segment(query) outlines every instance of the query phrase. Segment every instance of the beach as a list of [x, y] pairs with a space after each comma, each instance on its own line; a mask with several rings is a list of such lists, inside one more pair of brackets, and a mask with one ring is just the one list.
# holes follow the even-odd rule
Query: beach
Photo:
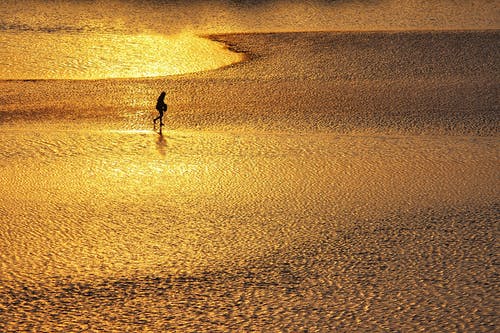
[[[286, 332], [494, 332], [498, 324], [498, 292], [497, 243], [499, 212], [499, 59], [500, 33], [496, 30], [235, 33], [204, 36], [241, 55], [242, 61], [212, 70], [155, 78], [127, 78], [95, 80], [1, 80], [0, 110], [0, 332], [150, 331], [155, 332], [277, 331]], [[159, 92], [166, 91], [169, 108], [161, 136], [153, 127], [154, 107]]]

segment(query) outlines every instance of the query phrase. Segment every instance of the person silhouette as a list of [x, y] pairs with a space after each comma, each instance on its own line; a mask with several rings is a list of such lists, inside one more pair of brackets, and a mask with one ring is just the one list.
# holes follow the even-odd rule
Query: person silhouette
[[164, 112], [168, 111], [167, 110], [167, 105], [164, 100], [166, 94], [165, 92], [161, 92], [160, 96], [158, 97], [156, 105], [156, 109], [159, 113], [159, 116], [154, 119], [154, 126], [156, 126], [156, 121], [159, 120], [160, 120], [160, 129], [164, 124], [162, 119], [163, 117]]

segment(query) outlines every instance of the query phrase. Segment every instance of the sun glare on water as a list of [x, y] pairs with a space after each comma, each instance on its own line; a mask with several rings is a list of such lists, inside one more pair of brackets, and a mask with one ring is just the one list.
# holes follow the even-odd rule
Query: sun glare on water
[[21, 33], [13, 34], [5, 33], [0, 35], [0, 42], [3, 46], [0, 55], [1, 79], [95, 79], [157, 77], [189, 73], [219, 68], [242, 60], [241, 55], [227, 50], [224, 45], [187, 33], [180, 34], [173, 36], [166, 36], [158, 34], [139, 34], [135, 35], [117, 34], [63, 34], [39, 33], [35, 35], [28, 33]]

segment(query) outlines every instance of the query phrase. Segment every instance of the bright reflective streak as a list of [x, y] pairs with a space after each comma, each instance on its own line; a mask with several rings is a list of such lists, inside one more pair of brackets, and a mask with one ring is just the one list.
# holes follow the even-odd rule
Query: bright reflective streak
[[0, 43], [3, 47], [0, 51], [0, 79], [89, 79], [155, 77], [182, 74], [214, 69], [241, 61], [241, 55], [229, 51], [221, 44], [186, 33], [173, 36], [166, 36], [155, 34], [141, 34], [137, 35], [119, 34], [81, 34], [24, 32], [22, 33], [6, 33], [0, 34]]

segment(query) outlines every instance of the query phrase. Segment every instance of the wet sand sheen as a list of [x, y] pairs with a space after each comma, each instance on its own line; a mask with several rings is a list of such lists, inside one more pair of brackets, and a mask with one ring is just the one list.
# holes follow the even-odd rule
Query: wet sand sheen
[[[495, 266], [498, 211], [498, 112], [494, 97], [498, 67], [492, 53], [498, 38], [495, 32], [389, 33], [220, 35], [235, 47], [256, 55], [250, 61], [221, 70], [155, 80], [0, 82], [5, 91], [0, 110], [0, 185], [3, 194], [0, 203], [0, 331], [152, 330], [157, 331], [391, 331], [401, 330], [460, 331], [493, 330], [498, 321], [495, 312]], [[171, 104], [163, 137], [151, 131], [151, 97], [166, 87]], [[404, 56], [449, 43], [440, 55], [414, 59], [414, 65], [402, 65], [384, 51], [395, 42]], [[463, 53], [460, 63], [449, 59], [457, 54], [450, 41], [460, 41], [483, 56], [480, 61]], [[364, 72], [362, 64], [369, 59], [377, 70]], [[359, 52], [360, 43], [372, 53]], [[337, 68], [325, 59], [336, 59]], [[436, 97], [435, 89], [448, 94]], [[29, 110], [19, 108], [22, 99]]]
[[[2, 132], [6, 143], [29, 153], [4, 156], [3, 174], [5, 219], [17, 223], [4, 225], [2, 235], [9, 239], [2, 252], [10, 278], [34, 275], [65, 275], [77, 270], [81, 276], [151, 268], [160, 265], [190, 270], [211, 264], [218, 268], [242, 255], [246, 258], [260, 255], [275, 248], [317, 238], [322, 221], [335, 221], [337, 216], [348, 214], [354, 219], [382, 217], [392, 211], [469, 204], [477, 202], [494, 202], [497, 190], [487, 185], [497, 174], [494, 151], [484, 150], [483, 145], [497, 146], [495, 140], [487, 138], [428, 138], [332, 136], [328, 135], [301, 137], [290, 135], [231, 135], [219, 133], [171, 132], [162, 138], [154, 134], [74, 131], [58, 133], [39, 132], [33, 140], [18, 134], [22, 132]], [[12, 149], [5, 145], [1, 151]]]
[[[485, 145], [497, 146], [496, 140], [481, 138], [342, 137], [325, 135], [302, 137], [283, 135], [235, 135], [172, 131], [162, 139], [156, 135], [106, 132], [41, 133], [32, 141], [19, 131], [4, 131], [5, 142], [32, 153], [3, 157], [1, 184], [5, 191], [0, 209], [4, 220], [0, 234], [4, 306], [21, 299], [14, 312], [5, 307], [6, 330], [37, 322], [48, 312], [54, 315], [53, 329], [67, 330], [84, 318], [93, 318], [88, 327], [134, 329], [142, 327], [205, 330], [234, 327], [288, 327], [293, 330], [301, 327], [361, 329], [382, 329], [388, 325], [410, 329], [427, 327], [413, 316], [439, 314], [442, 306], [454, 316], [435, 319], [441, 330], [467, 326], [492, 314], [486, 305], [472, 316], [460, 317], [473, 306], [455, 292], [467, 286], [476, 297], [486, 297], [484, 288], [469, 283], [469, 279], [490, 280], [492, 252], [481, 247], [492, 243], [497, 191], [488, 185], [497, 175], [494, 150], [484, 150]], [[349, 313], [364, 321], [355, 325]], [[16, 317], [19, 313], [29, 314], [26, 321]], [[124, 304], [119, 310], [108, 302]], [[127, 322], [109, 320], [116, 317]], [[390, 307], [395, 301], [400, 308]]]
[[[99, 79], [159, 77], [211, 70], [230, 65], [243, 60], [240, 54], [228, 51], [223, 45], [188, 33], [181, 33], [171, 36], [152, 34], [95, 33], [91, 34], [45, 33], [0, 33], [0, 42], [3, 46], [0, 63], [1, 70], [0, 79], [5, 80], [48, 80], [52, 79], [65, 80], [95, 80]], [[11, 63], [11, 59], [16, 59], [15, 63]]]

